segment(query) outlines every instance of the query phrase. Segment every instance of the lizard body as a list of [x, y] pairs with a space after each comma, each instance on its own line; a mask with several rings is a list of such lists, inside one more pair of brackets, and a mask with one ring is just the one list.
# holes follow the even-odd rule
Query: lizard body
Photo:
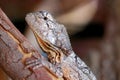
[[65, 55], [69, 55], [67, 54], [71, 52], [68, 51], [72, 50], [68, 36], [66, 30], [64, 26], [57, 23], [54, 19], [49, 13], [44, 11], [45, 12], [40, 12], [32, 13], [28, 14], [26, 18], [27, 21], [34, 33], [37, 39], [40, 46], [40, 48], [41, 46], [43, 50], [48, 53], [48, 57], [51, 61], [52, 62], [58, 62], [58, 64], [61, 60], [63, 56], [63, 51]]
[[[72, 49], [68, 35], [65, 27], [62, 25], [56, 22], [54, 18], [51, 15], [51, 14], [46, 11], [38, 11], [40, 12], [30, 13], [26, 16], [26, 20], [28, 24], [32, 30], [35, 35], [38, 42], [41, 48], [47, 53], [48, 57], [49, 60], [51, 64], [55, 64], [54, 68], [55, 68], [54, 70], [52, 66], [51, 68], [53, 69], [49, 69], [52, 71], [56, 73], [56, 75], [60, 76], [65, 78], [62, 80], [96, 80], [96, 79], [92, 72], [82, 60], [77, 56], [76, 55]], [[57, 62], [59, 66], [59, 68], [56, 64]], [[56, 66], [58, 67], [55, 67]], [[62, 74], [59, 74], [60, 73]]]

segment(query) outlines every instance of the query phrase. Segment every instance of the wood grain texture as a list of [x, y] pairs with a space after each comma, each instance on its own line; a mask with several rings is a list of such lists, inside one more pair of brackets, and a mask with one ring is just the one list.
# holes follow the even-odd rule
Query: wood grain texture
[[[1, 9], [0, 10], [0, 66], [7, 74], [8, 75], [14, 80], [47, 80], [43, 78], [46, 76], [50, 76], [49, 77], [51, 76], [47, 75], [47, 71], [44, 71], [46, 70], [40, 68], [40, 69], [36, 71], [32, 71], [29, 69], [25, 69], [25, 61], [30, 58], [30, 59], [34, 59], [38, 57], [40, 57], [41, 57], [39, 53], [34, 49], [27, 39], [20, 33], [10, 21]], [[39, 75], [40, 77], [38, 79], [37, 75]], [[46, 79], [49, 80], [53, 80], [51, 79]], [[35, 57], [35, 53], [36, 55], [37, 57]], [[41, 73], [44, 72], [44, 74]], [[34, 58], [33, 56], [34, 53]], [[40, 75], [45, 75], [43, 76]]]

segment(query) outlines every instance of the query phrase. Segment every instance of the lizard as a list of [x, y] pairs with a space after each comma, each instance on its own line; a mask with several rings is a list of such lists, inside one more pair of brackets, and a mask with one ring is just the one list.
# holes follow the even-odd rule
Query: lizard
[[[55, 66], [59, 65], [59, 69], [60, 68], [57, 73], [61, 73], [61, 75], [57, 74], [56, 75], [63, 77], [64, 77], [64, 80], [96, 80], [96, 78], [92, 72], [89, 68], [75, 53], [72, 49], [66, 28], [65, 27], [65, 26], [57, 22], [49, 12], [45, 11], [37, 11], [39, 12], [35, 12], [27, 14], [25, 19], [28, 24], [33, 32], [39, 45], [42, 49], [47, 55], [48, 61], [49, 59], [50, 64]], [[29, 63], [28, 67], [33, 66], [33, 65], [41, 63], [39, 60], [35, 60], [28, 62]], [[54, 69], [51, 69], [51, 71], [55, 72]], [[47, 65], [42, 64], [45, 66]], [[68, 68], [68, 69], [66, 68], [67, 66]], [[49, 67], [48, 68], [49, 70]]]

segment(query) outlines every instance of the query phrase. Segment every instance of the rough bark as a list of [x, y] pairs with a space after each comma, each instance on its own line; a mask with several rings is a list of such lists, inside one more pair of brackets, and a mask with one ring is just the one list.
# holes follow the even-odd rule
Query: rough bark
[[[40, 58], [40, 54], [35, 50], [37, 49], [34, 49], [27, 39], [19, 32], [7, 17], [1, 9], [0, 10], [0, 66], [7, 74], [8, 75], [14, 80], [45, 80], [45, 78], [49, 77], [50, 78], [46, 80], [52, 80], [51, 79], [49, 75], [47, 75], [47, 71], [43, 68], [40, 68], [36, 71], [32, 71], [29, 69], [25, 69], [25, 63], [26, 59], [32, 58], [30, 59], [36, 58], [31, 55], [36, 54], [38, 58], [39, 56]], [[40, 74], [40, 75], [39, 79], [35, 76], [37, 75], [39, 74]]]

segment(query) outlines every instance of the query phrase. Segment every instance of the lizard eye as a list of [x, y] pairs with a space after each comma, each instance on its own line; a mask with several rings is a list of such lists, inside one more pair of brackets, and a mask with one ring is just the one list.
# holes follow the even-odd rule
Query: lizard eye
[[47, 20], [49, 18], [45, 17], [44, 16], [44, 20]]

